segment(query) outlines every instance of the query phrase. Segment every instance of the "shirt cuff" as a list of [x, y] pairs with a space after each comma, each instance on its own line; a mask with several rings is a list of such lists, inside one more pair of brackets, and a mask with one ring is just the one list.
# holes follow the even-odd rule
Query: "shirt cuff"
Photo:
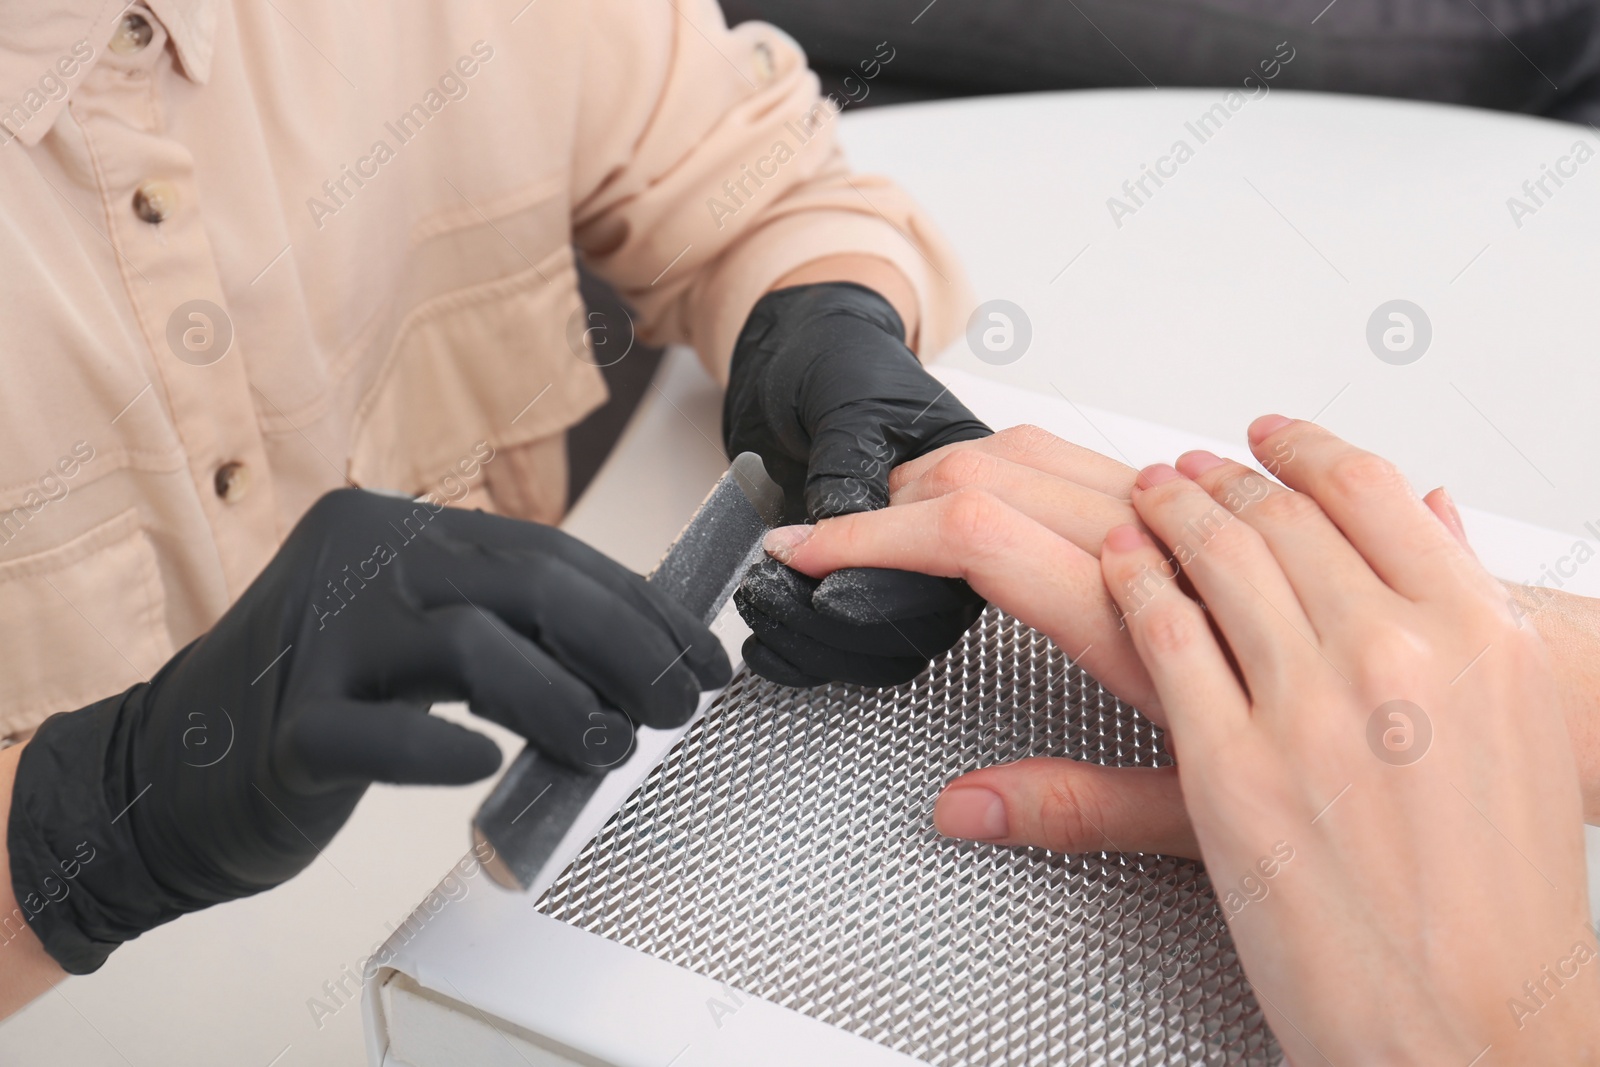
[[[935, 230], [913, 214], [904, 233], [881, 216], [842, 210], [814, 210], [776, 218], [736, 246], [701, 283], [703, 290], [691, 328], [692, 341], [707, 368], [719, 383], [726, 383], [733, 346], [754, 304], [784, 276], [807, 263], [834, 256], [856, 254], [884, 260], [899, 269], [911, 284], [917, 300], [920, 320], [915, 354], [925, 360], [939, 353], [960, 334], [975, 301], [957, 257]], [[904, 203], [903, 196], [888, 182], [856, 177], [867, 210], [874, 195], [887, 193]]]

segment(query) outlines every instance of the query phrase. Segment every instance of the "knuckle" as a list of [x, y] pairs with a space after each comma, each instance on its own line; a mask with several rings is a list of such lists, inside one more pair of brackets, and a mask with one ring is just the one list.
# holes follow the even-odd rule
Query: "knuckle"
[[933, 488], [940, 495], [968, 486], [985, 484], [989, 482], [996, 466], [994, 458], [982, 452], [972, 449], [958, 449], [943, 457], [936, 463], [929, 476]]
[[1397, 468], [1383, 458], [1373, 454], [1359, 451], [1341, 456], [1331, 462], [1327, 474], [1327, 484], [1331, 491], [1347, 499], [1355, 499], [1392, 487], [1401, 480]]
[[1408, 625], [1396, 622], [1383, 622], [1375, 624], [1364, 624], [1361, 650], [1355, 665], [1357, 686], [1364, 692], [1379, 695], [1408, 688], [1422, 666], [1435, 662], [1434, 648], [1425, 635]]
[[1183, 654], [1195, 647], [1203, 635], [1204, 625], [1197, 611], [1184, 604], [1158, 602], [1151, 605], [1149, 610], [1141, 613], [1139, 625], [1147, 651], [1156, 656], [1169, 656]]
[[1158, 568], [1142, 562], [1136, 563], [1130, 560], [1120, 562], [1116, 569], [1108, 572], [1108, 576], [1120, 592], [1118, 598], [1123, 615], [1128, 617], [1139, 615], [1163, 590], [1168, 582], [1176, 577], [1177, 572], [1170, 561], [1166, 561]]
[[[1152, 514], [1152, 520], [1158, 516], [1169, 519], [1162, 534], [1178, 555], [1178, 563], [1186, 563], [1220, 535], [1232, 532], [1241, 525], [1225, 507], [1205, 496], [1191, 499], [1170, 496], [1147, 504], [1141, 501], [1141, 509], [1153, 506], [1157, 509], [1174, 506], [1174, 510], [1158, 510]], [[1191, 487], [1174, 482], [1172, 487], [1164, 485], [1149, 491], [1155, 493], [1165, 490], [1181, 493], [1189, 492]]]
[[1281, 475], [1284, 470], [1296, 457], [1297, 453], [1291, 440], [1286, 437], [1275, 441], [1265, 455], [1260, 457], [1262, 464], [1268, 472], [1275, 476]]
[[1060, 439], [1041, 427], [1031, 424], [1021, 424], [1000, 431], [995, 435], [1008, 451], [1020, 455], [1037, 455], [1053, 451]]
[[1052, 851], [1067, 853], [1101, 850], [1107, 843], [1101, 828], [1105, 822], [1098, 793], [1072, 777], [1069, 768], [1052, 776], [1039, 801], [1037, 838], [1044, 847]]
[[981, 553], [999, 537], [999, 502], [983, 490], [963, 486], [946, 496], [938, 520], [940, 537], [946, 544], [968, 553]]
[[1259, 557], [1261, 542], [1259, 536], [1241, 522], [1230, 518], [1228, 523], [1220, 527], [1210, 539], [1196, 546], [1193, 554], [1195, 559], [1203, 564], [1230, 574], [1251, 574]]
[[1233, 512], [1237, 513], [1252, 505], [1259, 503], [1273, 493], [1273, 485], [1257, 471], [1240, 466], [1236, 466], [1231, 469], [1231, 475], [1226, 481], [1223, 503]]
[[1295, 526], [1310, 521], [1321, 513], [1320, 507], [1309, 497], [1304, 494], [1285, 490], [1270, 493], [1254, 504], [1251, 509], [1252, 517], [1274, 526]]

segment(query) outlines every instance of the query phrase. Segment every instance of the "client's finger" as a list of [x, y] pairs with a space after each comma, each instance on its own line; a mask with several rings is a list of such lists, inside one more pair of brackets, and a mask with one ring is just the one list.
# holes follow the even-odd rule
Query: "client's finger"
[[1023, 465], [1114, 497], [1128, 499], [1137, 472], [1133, 468], [1094, 451], [1068, 442], [1036, 426], [1020, 425], [1001, 430], [986, 438], [946, 446], [906, 462], [891, 472], [889, 485], [892, 491], [918, 478], [946, 456], [959, 451], [973, 450]]
[[811, 576], [821, 576], [846, 567], [884, 567], [966, 579], [978, 594], [1048, 636], [1111, 691], [1161, 722], [1155, 691], [1113, 607], [1096, 558], [989, 494], [968, 488], [933, 500], [823, 520], [815, 525], [784, 527], [769, 534], [765, 546], [773, 557]]
[[974, 771], [951, 782], [938, 799], [934, 812], [935, 829], [946, 836], [1009, 845], [1030, 845], [1065, 853], [1105, 851], [1160, 853], [1198, 859], [1201, 854], [1185, 809], [1176, 768], [1114, 768], [1062, 758], [1034, 758]]
[[977, 448], [949, 449], [915, 478], [902, 485], [891, 496], [891, 504], [899, 505], [943, 496], [963, 488], [982, 489], [1090, 553], [1097, 556], [1106, 531], [1114, 526], [1139, 521], [1128, 499], [1107, 494], [1073, 481]]
[[1445, 488], [1441, 486], [1424, 495], [1423, 502], [1439, 519], [1468, 552], [1476, 555], [1468, 540], [1461, 517], [1453, 500]]
[[1446, 591], [1497, 592], [1498, 586], [1464, 550], [1454, 533], [1440, 527], [1436, 513], [1422, 504], [1398, 467], [1382, 457], [1363, 451], [1314, 424], [1265, 415], [1251, 424], [1248, 432], [1254, 453], [1289, 487], [1310, 495], [1387, 585], [1410, 600], [1424, 600]]
[[1143, 666], [1147, 669], [1169, 722], [1163, 723], [1187, 754], [1197, 743], [1202, 749], [1202, 761], [1221, 739], [1249, 719], [1250, 704], [1201, 607], [1180, 589], [1169, 563], [1148, 535], [1132, 525], [1117, 527], [1108, 533], [1101, 559], [1105, 583], [1115, 598]]
[[[1255, 470], [1201, 449], [1181, 455], [1176, 467], [1207, 491], [1217, 503], [1257, 532], [1271, 550], [1278, 568], [1292, 586], [1296, 603], [1280, 607], [1285, 618], [1308, 618], [1317, 635], [1326, 635], [1341, 629], [1365, 631], [1373, 614], [1372, 599], [1387, 591], [1369, 565], [1311, 497], [1283, 487]], [[1248, 669], [1255, 652], [1234, 644], [1232, 650]], [[1209, 592], [1202, 591], [1210, 608]]]
[[[1252, 693], [1260, 697], [1286, 677], [1294, 676], [1291, 666], [1316, 653], [1316, 635], [1282, 567], [1260, 532], [1209, 495], [1203, 487], [1166, 464], [1155, 464], [1141, 471], [1135, 503], [1143, 518], [1193, 584], [1213, 623], [1219, 628]], [[1141, 572], [1135, 589], [1154, 590], [1162, 577], [1176, 573], [1170, 564], [1159, 573]], [[1286, 627], [1300, 639], [1284, 641]], [[1145, 603], [1141, 596], [1133, 598], [1137, 609]]]

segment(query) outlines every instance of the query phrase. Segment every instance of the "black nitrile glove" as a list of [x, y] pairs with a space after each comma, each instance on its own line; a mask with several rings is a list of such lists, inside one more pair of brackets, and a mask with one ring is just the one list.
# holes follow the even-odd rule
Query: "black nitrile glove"
[[305, 868], [343, 825], [370, 782], [462, 784], [490, 776], [501, 761], [493, 740], [427, 713], [432, 702], [459, 699], [564, 763], [603, 771], [617, 746], [586, 752], [592, 732], [681, 725], [694, 712], [700, 691], [726, 683], [730, 668], [718, 641], [681, 607], [602, 554], [551, 527], [352, 490], [324, 496], [297, 525], [275, 558], [211, 631], [174, 656], [151, 681], [85, 708], [48, 718], [21, 754], [8, 826], [12, 886], [44, 948], [71, 974], [95, 971], [117, 945], [179, 915], [277, 886]]
[[[904, 342], [904, 325], [894, 308], [876, 292], [849, 282], [792, 287], [767, 294], [753, 308], [734, 350], [724, 412], [724, 439], [728, 455], [756, 451], [786, 494], [790, 523], [885, 507], [889, 502], [888, 477], [894, 466], [945, 445], [986, 436], [992, 432], [923, 368]], [[985, 605], [964, 581], [895, 570], [867, 568], [840, 571], [818, 582], [769, 559], [753, 567], [735, 595], [735, 603], [755, 634], [744, 644], [744, 659], [757, 674], [790, 686], [815, 686], [832, 680], [880, 687], [907, 682], [958, 641]]]

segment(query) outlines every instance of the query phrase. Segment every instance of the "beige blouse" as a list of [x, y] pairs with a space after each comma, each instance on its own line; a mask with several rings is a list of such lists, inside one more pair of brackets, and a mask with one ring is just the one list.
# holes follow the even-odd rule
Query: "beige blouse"
[[550, 522], [564, 502], [564, 430], [605, 399], [576, 287], [573, 246], [633, 304], [640, 339], [692, 343], [719, 377], [749, 306], [782, 275], [821, 256], [858, 252], [894, 263], [918, 292], [925, 352], [956, 336], [968, 305], [958, 266], [923, 214], [889, 181], [850, 173], [832, 137], [836, 116], [791, 40], [767, 24], [726, 28], [713, 0], [452, 0], [448, 3], [173, 0], [52, 0], [0, 6], [0, 513], [0, 737], [134, 684], [210, 625], [262, 568], [299, 515], [323, 492], [345, 483], [435, 496]]

